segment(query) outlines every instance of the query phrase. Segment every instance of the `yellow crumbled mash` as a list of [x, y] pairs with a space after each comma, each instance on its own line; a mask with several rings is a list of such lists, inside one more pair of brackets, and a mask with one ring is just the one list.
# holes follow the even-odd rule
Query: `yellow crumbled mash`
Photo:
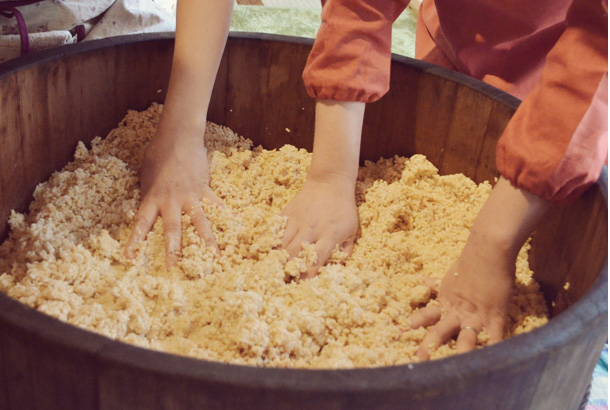
[[[213, 191], [226, 203], [225, 208], [203, 202], [221, 251], [220, 255], [202, 245], [186, 214], [183, 218], [183, 254], [178, 266], [166, 272], [162, 223], [159, 219], [132, 262], [122, 255], [140, 199], [136, 173], [146, 144], [155, 131], [162, 107], [156, 104], [143, 112], [132, 111], [106, 139], [95, 138], [89, 150], [82, 143], [77, 146], [74, 161], [37, 188], [28, 215], [13, 212], [10, 218], [11, 235], [0, 247], [0, 290], [18, 300], [56, 318], [118, 340], [148, 348], [210, 360], [262, 366], [342, 368], [401, 364], [415, 361], [414, 354], [425, 334], [425, 329], [409, 330], [408, 321], [411, 312], [434, 301], [425, 278], [441, 278], [460, 252], [476, 214], [491, 191], [490, 183], [477, 184], [462, 175], [439, 176], [434, 166], [421, 155], [368, 162], [360, 169], [357, 186], [357, 199], [361, 228], [351, 257], [336, 251], [330, 261], [313, 280], [297, 279], [316, 259], [314, 246], [305, 246], [299, 257], [289, 261], [287, 252], [279, 247], [287, 219], [278, 214], [302, 187], [312, 155], [289, 144], [277, 150], [266, 150], [220, 126], [209, 123], [206, 135]], [[517, 262], [517, 281], [510, 309], [509, 333], [521, 333], [546, 323], [548, 316], [543, 297], [528, 265], [526, 244]], [[432, 359], [456, 353], [454, 340], [433, 351]], [[479, 346], [485, 345], [485, 338], [479, 337]]]

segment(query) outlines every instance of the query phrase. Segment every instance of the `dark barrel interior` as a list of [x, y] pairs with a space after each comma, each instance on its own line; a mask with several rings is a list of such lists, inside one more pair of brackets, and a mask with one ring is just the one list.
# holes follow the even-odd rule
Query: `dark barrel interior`
[[[607, 335], [607, 169], [599, 183], [572, 204], [554, 207], [534, 235], [530, 261], [554, 317], [548, 325], [490, 347], [440, 360], [410, 365], [348, 370], [307, 370], [260, 368], [196, 360], [138, 348], [60, 322], [0, 294], [0, 409], [329, 409], [578, 409]], [[39, 53], [0, 65], [0, 240], [7, 238], [10, 210], [26, 211], [36, 185], [71, 161], [77, 142], [108, 134], [130, 109], [143, 110], [154, 101], [163, 102], [171, 66], [173, 36], [160, 34], [127, 36], [77, 44]], [[361, 153], [362, 160], [419, 153], [427, 156], [443, 174], [461, 172], [478, 182], [495, 179], [495, 143], [520, 101], [499, 90], [456, 73], [405, 57], [393, 56], [391, 91], [378, 102], [367, 106]], [[208, 119], [227, 126], [269, 149], [288, 143], [312, 149], [314, 102], [306, 93], [300, 78], [312, 41], [303, 39], [257, 34], [235, 33], [230, 36], [217, 78]]]

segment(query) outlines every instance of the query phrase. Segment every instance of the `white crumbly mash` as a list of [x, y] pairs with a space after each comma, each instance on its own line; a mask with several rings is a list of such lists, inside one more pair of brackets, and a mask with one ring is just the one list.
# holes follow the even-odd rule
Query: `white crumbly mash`
[[[426, 283], [426, 278], [441, 278], [460, 252], [476, 214], [491, 191], [489, 182], [478, 185], [463, 175], [439, 176], [436, 168], [421, 155], [368, 162], [360, 169], [357, 186], [357, 199], [361, 228], [351, 257], [337, 252], [315, 279], [297, 280], [316, 257], [312, 246], [305, 246], [299, 257], [289, 261], [287, 252], [279, 247], [287, 219], [278, 214], [303, 185], [312, 154], [289, 145], [277, 150], [266, 150], [220, 126], [209, 123], [206, 135], [213, 191], [226, 203], [226, 209], [204, 201], [203, 205], [222, 253], [218, 255], [201, 243], [187, 216], [183, 216], [183, 256], [177, 267], [166, 271], [162, 222], [160, 218], [132, 262], [122, 255], [140, 199], [136, 172], [145, 147], [156, 128], [162, 107], [156, 104], [143, 112], [132, 111], [106, 139], [95, 138], [89, 151], [82, 142], [76, 149], [74, 161], [37, 187], [28, 214], [11, 213], [9, 238], [0, 246], [0, 291], [49, 315], [114, 339], [144, 347], [203, 359], [261, 366], [340, 368], [391, 365], [416, 361], [414, 355], [425, 334], [425, 329], [410, 330], [407, 322], [413, 311], [435, 301]], [[518, 258], [516, 284], [510, 307], [508, 332], [513, 335], [538, 327], [549, 320], [544, 299], [528, 265], [526, 244]], [[456, 353], [453, 340], [431, 353], [433, 359]], [[479, 337], [479, 347], [486, 344], [485, 338]]]

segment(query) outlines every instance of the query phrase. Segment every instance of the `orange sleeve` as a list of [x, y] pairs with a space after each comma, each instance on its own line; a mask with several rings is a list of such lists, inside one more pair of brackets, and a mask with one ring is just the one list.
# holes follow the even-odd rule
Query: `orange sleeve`
[[315, 98], [345, 101], [374, 102], [383, 96], [389, 89], [391, 53], [391, 34], [392, 24], [408, 4], [410, 0], [327, 0], [322, 2], [322, 21], [312, 50], [303, 73], [303, 79], [309, 95]]
[[608, 48], [607, 1], [597, 0], [575, 0], [568, 13], [565, 31], [547, 56], [539, 82], [525, 98], [506, 128], [498, 142], [496, 155], [498, 171], [517, 187], [525, 189], [546, 200], [558, 203], [566, 202], [579, 195], [598, 179], [608, 151], [607, 132], [607, 94], [608, 90], [607, 73], [608, 67], [607, 56]]

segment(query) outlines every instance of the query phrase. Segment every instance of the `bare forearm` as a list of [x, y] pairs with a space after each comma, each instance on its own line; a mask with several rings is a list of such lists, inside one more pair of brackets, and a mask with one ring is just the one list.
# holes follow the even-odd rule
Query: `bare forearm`
[[309, 178], [324, 179], [332, 177], [338, 177], [351, 182], [354, 187], [358, 171], [360, 144], [365, 104], [360, 102], [348, 102], [324, 100], [318, 100], [316, 104], [316, 116], [314, 145], [312, 162], [309, 174]]
[[177, 25], [175, 46], [171, 76], [162, 120], [162, 126], [173, 128], [178, 127], [186, 128], [196, 133], [199, 139], [204, 129], [207, 116], [207, 111], [215, 79], [226, 42], [234, 2], [230, 0], [179, 0], [177, 7]]
[[515, 187], [505, 178], [501, 177], [494, 188], [490, 196], [480, 211], [473, 225], [466, 249], [471, 248], [483, 243], [497, 247], [499, 251], [505, 252], [512, 260], [516, 259], [518, 252], [528, 238], [532, 233], [550, 206], [550, 203], [524, 190]]

